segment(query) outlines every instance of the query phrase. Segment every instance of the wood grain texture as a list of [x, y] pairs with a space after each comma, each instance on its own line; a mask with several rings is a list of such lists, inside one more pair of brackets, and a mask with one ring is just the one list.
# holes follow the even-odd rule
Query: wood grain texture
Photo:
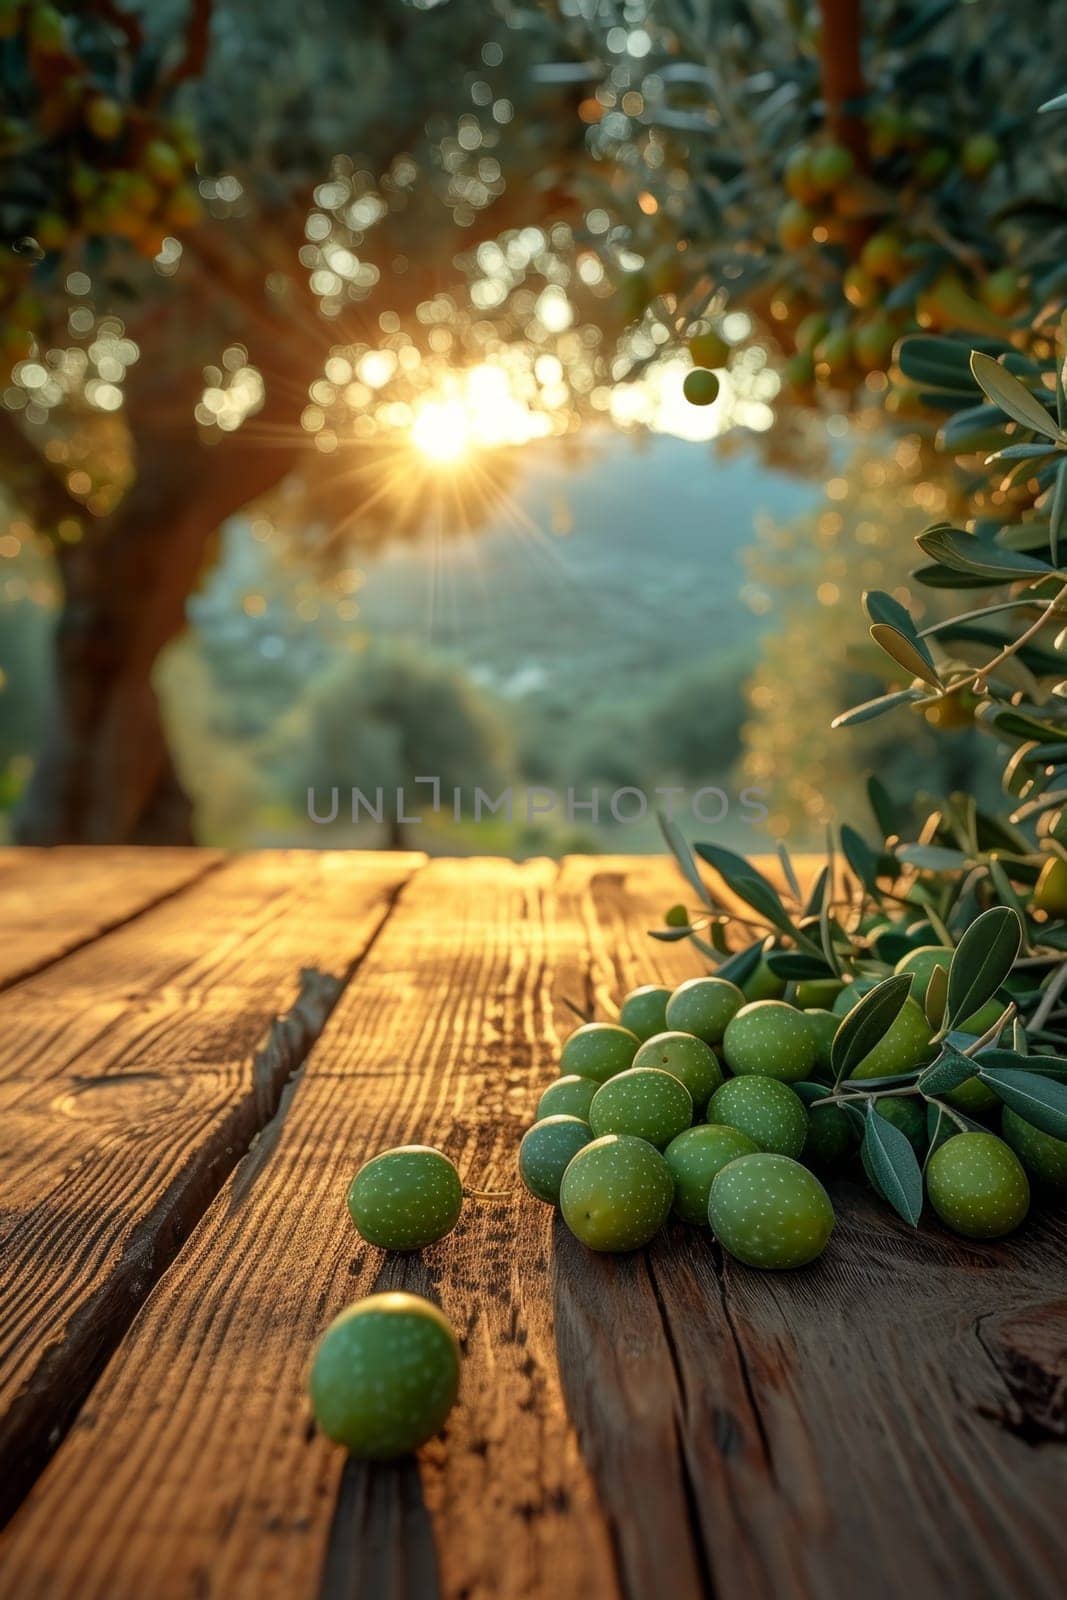
[[[551, 896], [555, 866], [434, 862], [412, 881], [339, 1005], [265, 1141], [240, 1165], [148, 1304], [63, 1448], [14, 1522], [0, 1558], [0, 1586], [29, 1596], [285, 1596], [291, 1600], [321, 1592], [426, 1596], [426, 1574], [436, 1572], [447, 1595], [529, 1597], [553, 1570], [569, 1594], [617, 1594], [614, 1553], [561, 1401], [552, 1325], [552, 1212], [515, 1192], [514, 1146], [568, 1024], [560, 995], [580, 987], [578, 925], [559, 926]], [[307, 1433], [304, 1385], [310, 1345], [332, 1315], [378, 1283], [430, 1290], [453, 1320], [466, 1352], [462, 1397], [445, 1435], [411, 1463], [382, 1472], [345, 1463], [340, 1451]], [[507, 1197], [468, 1203], [455, 1234], [417, 1258], [385, 1258], [354, 1235], [343, 1198], [357, 1164], [378, 1149], [414, 1138], [438, 1144], [454, 1157], [468, 1186]], [[407, 1540], [383, 1537], [387, 1528], [407, 1530]]]
[[274, 1114], [284, 1085], [300, 1064], [332, 1008], [342, 981], [373, 939], [418, 858], [379, 859], [355, 874], [336, 857], [294, 854], [244, 857], [0, 996], [0, 1028], [9, 1044], [0, 1078], [0, 1507], [7, 1512], [30, 1484], [139, 1306], [239, 1158]]
[[[907, 1593], [945, 1600], [1048, 1600], [1062, 1593], [1067, 1367], [1067, 1231], [1062, 1214], [1043, 1211], [1013, 1241], [981, 1246], [905, 1226], [862, 1190], [838, 1185], [839, 1226], [825, 1260], [797, 1274], [761, 1274], [724, 1260], [707, 1235], [673, 1226], [649, 1250], [621, 1260], [592, 1256], [514, 1182], [514, 1149], [571, 1021], [565, 1001], [611, 1011], [623, 990], [645, 980], [675, 981], [695, 970], [686, 950], [646, 939], [678, 885], [663, 863], [604, 858], [563, 863], [435, 862], [409, 881], [254, 1150], [242, 1160], [147, 1301], [65, 1442], [0, 1542], [0, 1591], [33, 1600], [242, 1600], [246, 1596], [476, 1600], [646, 1600], [714, 1594], [722, 1600], [898, 1600]], [[411, 1461], [375, 1469], [349, 1462], [308, 1428], [303, 1382], [312, 1340], [337, 1309], [375, 1286], [408, 1287], [439, 1299], [461, 1336], [465, 1355], [461, 1400], [445, 1434]], [[370, 1153], [411, 1138], [441, 1145], [483, 1198], [469, 1199], [456, 1234], [417, 1256], [386, 1258], [354, 1236], [343, 1203], [349, 1175]]]
[[0, 849], [0, 990], [136, 916], [205, 875], [223, 859], [211, 850], [68, 847], [53, 849]]

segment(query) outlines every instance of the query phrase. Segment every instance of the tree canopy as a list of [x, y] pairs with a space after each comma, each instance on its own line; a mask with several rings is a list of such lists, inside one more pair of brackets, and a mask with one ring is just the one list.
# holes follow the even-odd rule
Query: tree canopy
[[234, 0], [56, 5], [0, 0], [0, 66], [7, 110], [0, 130], [3, 350], [11, 375], [0, 408], [0, 451], [13, 500], [54, 548], [65, 596], [55, 651], [52, 720], [23, 813], [26, 838], [159, 838], [188, 825], [149, 679], [226, 518], [286, 485], [304, 541], [317, 550], [418, 525], [443, 492], [433, 466], [470, 441], [478, 452], [459, 518], [474, 524], [508, 479], [508, 454], [533, 437], [570, 434], [589, 415], [642, 420], [641, 379], [673, 352], [718, 375], [703, 394], [758, 430], [770, 454], [801, 461], [809, 456], [812, 409], [880, 405], [932, 442], [929, 388], [894, 364], [899, 340], [921, 329], [975, 336], [1039, 363], [1051, 355], [1049, 315], [1065, 282], [1064, 120], [1037, 110], [1058, 91], [1056, 58], [1033, 41], [1066, 19], [1063, 0], [950, 5], [924, 0], [823, 0], [817, 5], [762, 0], [511, 4], [308, 1], [294, 31], [291, 7]]

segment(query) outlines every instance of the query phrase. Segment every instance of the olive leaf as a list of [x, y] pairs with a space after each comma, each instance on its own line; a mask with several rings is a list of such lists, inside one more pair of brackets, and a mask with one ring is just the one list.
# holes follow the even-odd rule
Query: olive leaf
[[921, 697], [921, 691], [911, 688], [876, 697], [836, 716], [830, 724], [833, 729], [853, 726], [871, 720], [903, 704], [913, 702]]
[[1014, 966], [1022, 944], [1023, 928], [1018, 914], [1008, 906], [995, 906], [980, 915], [963, 934], [954, 952], [949, 971], [946, 1019], [949, 1029], [970, 1016], [994, 996]]
[[868, 1102], [861, 1156], [864, 1169], [872, 1185], [903, 1219], [913, 1227], [917, 1225], [922, 1212], [923, 1196], [922, 1173], [912, 1144], [901, 1130], [879, 1113], [873, 1101]]
[[941, 681], [933, 667], [927, 664], [925, 653], [919, 650], [911, 640], [890, 625], [881, 623], [872, 626], [869, 630], [871, 638], [885, 653], [911, 676], [919, 678], [933, 688], [941, 688]]
[[843, 824], [840, 830], [841, 847], [849, 866], [861, 883], [868, 891], [877, 894], [878, 890], [877, 878], [879, 858], [857, 831], [848, 824]]
[[890, 656], [906, 669], [937, 688], [939, 682], [933, 657], [905, 607], [884, 591], [874, 590], [863, 594], [863, 604], [869, 620], [871, 636]]
[[794, 933], [793, 923], [778, 893], [766, 877], [743, 857], [724, 847], [707, 843], [695, 843], [694, 852], [718, 872], [729, 889], [762, 916], [773, 926], [784, 932]]
[[763, 954], [765, 944], [765, 940], [756, 940], [718, 965], [715, 975], [728, 980], [739, 986], [755, 971]]
[[658, 811], [657, 818], [663, 837], [686, 879], [704, 904], [713, 906], [714, 902], [701, 878], [688, 843], [676, 823], [663, 812]]
[[807, 1107], [817, 1102], [826, 1100], [829, 1091], [826, 1085], [812, 1082], [803, 1081], [791, 1083], [790, 1087]]
[[898, 962], [915, 948], [914, 942], [910, 936], [888, 927], [871, 940], [873, 950], [878, 959], [888, 965], [895, 967]]
[[1047, 563], [1019, 552], [1007, 550], [973, 534], [944, 525], [938, 525], [917, 536], [916, 542], [925, 553], [943, 566], [977, 578], [985, 578], [991, 581], [1002, 581], [1014, 578], [1029, 578], [1052, 570]]
[[897, 360], [903, 375], [913, 382], [928, 387], [943, 387], [971, 397], [975, 392], [975, 379], [970, 367], [969, 350], [958, 341], [918, 334], [908, 337], [901, 341], [897, 354]]
[[917, 1081], [918, 1088], [926, 1096], [936, 1096], [949, 1093], [975, 1074], [976, 1062], [946, 1041], [942, 1045], [937, 1059], [921, 1072]]
[[768, 968], [777, 976], [787, 981], [795, 981], [831, 979], [835, 974], [825, 961], [804, 952], [790, 951], [772, 951], [766, 958]]
[[981, 1049], [974, 1058], [975, 1064], [990, 1068], [1004, 1070], [1025, 1070], [1041, 1076], [1046, 1076], [1061, 1080], [1067, 1080], [1067, 1058], [1051, 1055], [1025, 1054], [1016, 1049], [1011, 1050], [992, 1045]]
[[1033, 1126], [1057, 1139], [1067, 1140], [1067, 1084], [1029, 1070], [997, 1068], [978, 1063], [977, 1076], [993, 1090], [1004, 1104]]
[[814, 882], [803, 912], [804, 917], [818, 917], [823, 905], [829, 881], [829, 867], [824, 865], [820, 870]]
[[836, 1033], [831, 1048], [831, 1067], [835, 1084], [850, 1075], [885, 1035], [902, 1008], [910, 990], [912, 980], [911, 973], [890, 976], [861, 998], [845, 1016]]
[[897, 807], [882, 781], [872, 773], [867, 779], [867, 796], [873, 814], [884, 840], [898, 834], [900, 830], [900, 821]]
[[1041, 433], [1054, 441], [1062, 437], [1056, 424], [1040, 401], [1015, 377], [998, 362], [978, 351], [971, 353], [970, 366], [975, 379], [991, 402], [1022, 427]]
[[958, 870], [969, 865], [969, 857], [961, 851], [940, 846], [926, 845], [904, 845], [897, 848], [896, 855], [903, 862], [921, 869], [941, 872]]
[[778, 841], [776, 853], [784, 876], [791, 893], [799, 904], [803, 898], [797, 878], [790, 853], [784, 842]]
[[1060, 463], [1057, 471], [1050, 515], [1050, 547], [1053, 564], [1058, 566], [1060, 542], [1067, 527], [1067, 458]]

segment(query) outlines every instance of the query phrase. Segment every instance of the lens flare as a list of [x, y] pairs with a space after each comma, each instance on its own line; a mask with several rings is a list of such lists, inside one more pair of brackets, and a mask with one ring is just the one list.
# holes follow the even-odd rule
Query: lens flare
[[421, 453], [433, 461], [444, 464], [455, 463], [467, 453], [471, 439], [471, 427], [466, 407], [458, 400], [426, 401], [419, 407], [411, 426], [411, 441]]

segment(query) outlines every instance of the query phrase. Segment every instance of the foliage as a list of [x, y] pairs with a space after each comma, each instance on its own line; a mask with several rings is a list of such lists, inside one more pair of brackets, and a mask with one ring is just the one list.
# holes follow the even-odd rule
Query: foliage
[[[866, 430], [830, 480], [826, 504], [796, 520], [762, 525], [747, 560], [750, 580], [745, 592], [752, 609], [771, 624], [763, 636], [759, 662], [748, 683], [748, 713], [744, 728], [745, 773], [772, 793], [771, 832], [807, 847], [821, 839], [826, 823], [854, 818], [866, 809], [865, 772], [875, 770], [895, 793], [920, 797], [966, 788], [986, 801], [996, 797], [997, 779], [993, 746], [974, 727], [969, 698], [963, 695], [911, 712], [904, 738], [900, 723], [867, 722], [843, 739], [830, 725], [841, 704], [873, 697], [884, 678], [886, 659], [872, 640], [860, 600], [867, 589], [882, 589], [913, 609], [922, 626], [947, 616], [946, 592], [921, 587], [909, 581], [912, 541], [931, 517], [962, 509], [957, 480], [933, 457], [920, 432], [906, 432], [887, 442], [884, 427]], [[911, 678], [902, 674], [893, 685], [905, 688]]]
[[730, 312], [745, 311], [783, 373], [787, 399], [810, 401], [814, 386], [849, 394], [859, 384], [880, 395], [897, 337], [918, 327], [1026, 339], [1027, 309], [1063, 288], [1067, 217], [1062, 196], [1067, 144], [1057, 119], [1037, 116], [1037, 106], [1059, 87], [1055, 55], [1033, 47], [1042, 30], [1067, 21], [1063, 3], [952, 5], [895, 0], [791, 5], [789, 27], [773, 0], [715, 7], [676, 0], [640, 9], [590, 8], [560, 0], [570, 45], [604, 63], [600, 84], [581, 108], [603, 171], [595, 195], [608, 224], [595, 238], [631, 317], [667, 327], [674, 339], [725, 329]]
[[[838, 726], [863, 723], [910, 708], [941, 708], [966, 694], [976, 726], [1007, 749], [1002, 785], [1014, 808], [1005, 816], [986, 810], [965, 793], [938, 804], [913, 838], [909, 805], [898, 805], [876, 776], [867, 785], [880, 836], [874, 844], [846, 824], [825, 867], [805, 900], [784, 856], [792, 898], [783, 898], [755, 868], [720, 848], [697, 844], [695, 854], [714, 865], [726, 890], [750, 908], [767, 933], [734, 953], [727, 942], [726, 901], [704, 888], [689, 848], [671, 824], [664, 830], [688, 880], [704, 902], [697, 917], [673, 915], [668, 937], [687, 937], [735, 977], [763, 956], [785, 980], [821, 978], [874, 986], [858, 997], [837, 1031], [831, 1055], [833, 1091], [811, 1090], [810, 1105], [834, 1103], [863, 1118], [863, 1164], [874, 1187], [913, 1225], [921, 1208], [921, 1178], [914, 1150], [884, 1126], [878, 1102], [916, 1095], [929, 1109], [934, 1144], [942, 1126], [974, 1127], [965, 1110], [1003, 1103], [1055, 1138], [1067, 1137], [1067, 1065], [1059, 1054], [1067, 1043], [1067, 877], [1063, 646], [1067, 604], [1067, 574], [1060, 559], [1067, 475], [1067, 418], [1062, 349], [1039, 321], [1037, 345], [1049, 351], [1043, 364], [1005, 348], [999, 361], [948, 340], [915, 339], [900, 349], [901, 371], [925, 384], [949, 416], [940, 436], [949, 447], [983, 408], [982, 426], [999, 434], [974, 496], [983, 513], [966, 529], [938, 523], [916, 537], [927, 562], [913, 575], [920, 586], [965, 593], [964, 609], [920, 628], [910, 609], [883, 590], [863, 596], [872, 639], [908, 683], [839, 716]], [[947, 984], [927, 983], [924, 1000], [934, 1058], [858, 1085], [844, 1082], [875, 1041], [885, 1040], [913, 985], [911, 974], [892, 972], [903, 956], [932, 943], [953, 948]], [[973, 1084], [968, 1100], [951, 1099]]]

